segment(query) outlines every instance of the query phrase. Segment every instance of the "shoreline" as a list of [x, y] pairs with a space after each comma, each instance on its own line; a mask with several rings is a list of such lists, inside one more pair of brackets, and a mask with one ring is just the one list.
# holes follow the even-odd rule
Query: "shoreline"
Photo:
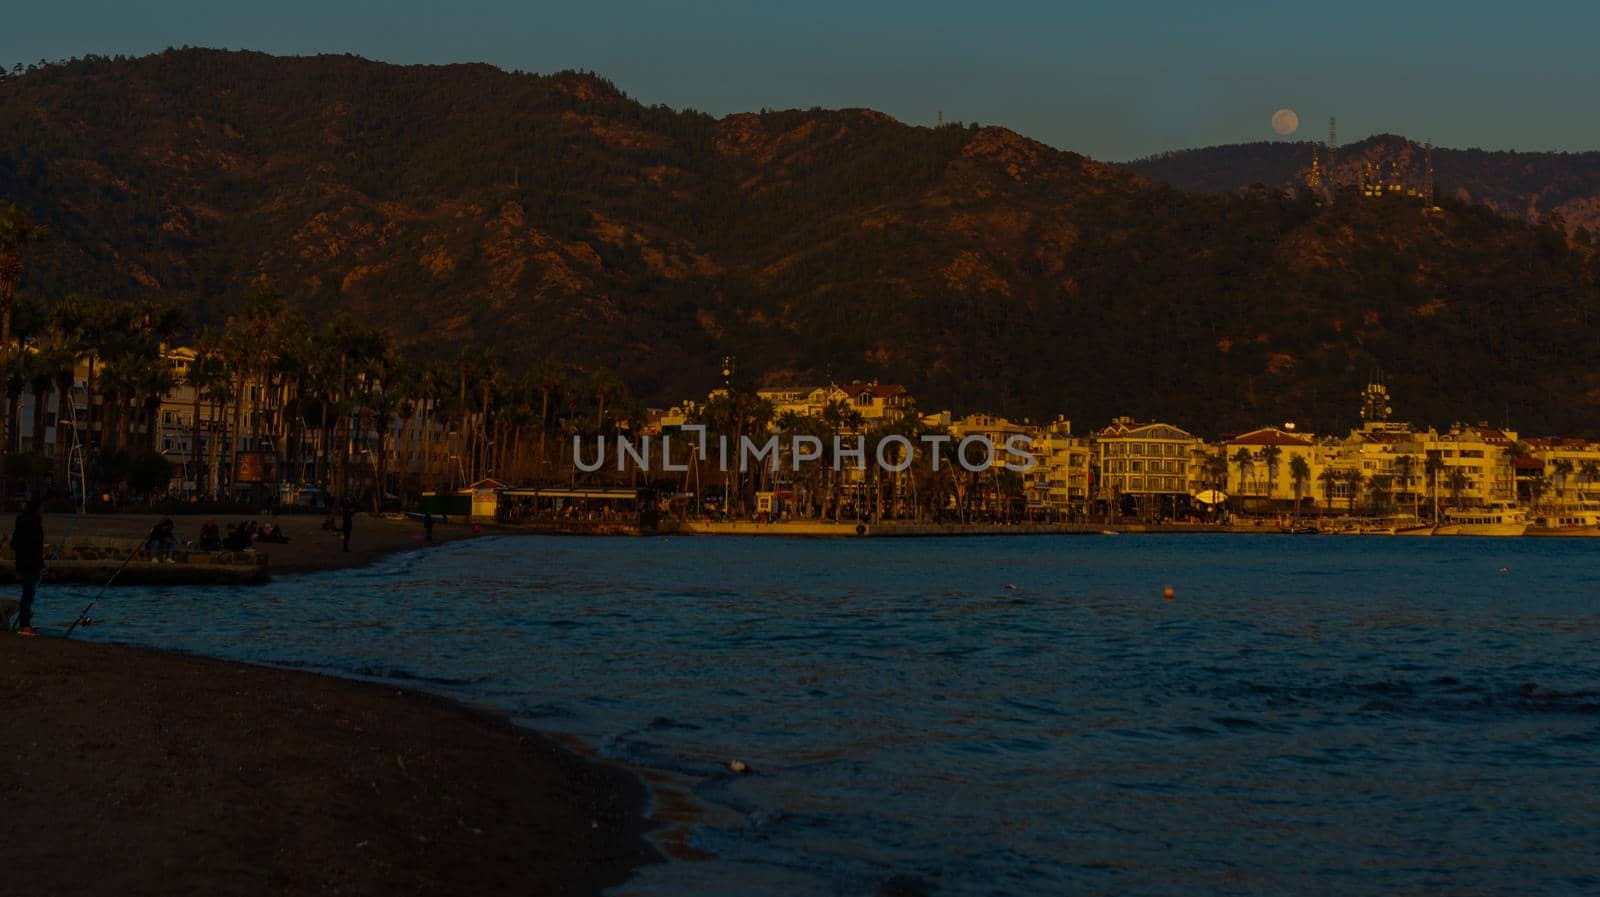
[[[140, 557], [129, 564], [116, 581], [120, 584], [206, 585], [260, 583], [277, 574], [295, 574], [367, 567], [385, 558], [428, 547], [420, 522], [359, 513], [355, 520], [350, 552], [342, 551], [342, 534], [321, 530], [322, 515], [284, 514], [275, 517], [265, 514], [245, 517], [172, 516], [179, 539], [195, 540], [204, 521], [214, 518], [219, 528], [248, 520], [280, 526], [290, 541], [283, 543], [255, 543], [251, 552], [235, 556], [235, 563], [223, 566], [202, 563], [159, 565]], [[47, 514], [44, 521], [46, 544], [52, 548], [65, 540], [69, 549], [79, 546], [117, 544], [117, 551], [105, 553], [113, 570], [163, 516], [143, 513], [94, 513], [76, 517], [70, 514]], [[433, 546], [484, 536], [513, 534], [517, 531], [496, 524], [436, 523]], [[98, 585], [106, 576], [54, 576], [50, 573], [69, 574], [76, 561], [61, 556], [46, 574], [45, 581], [81, 581]], [[8, 559], [0, 562], [0, 582], [15, 582], [14, 568]], [[252, 563], [262, 564], [259, 576], [245, 575]], [[9, 520], [0, 525], [9, 530]]]
[[650, 790], [640, 777], [620, 766], [579, 753], [548, 736], [515, 724], [502, 712], [392, 685], [151, 648], [0, 635], [0, 687], [7, 696], [7, 725], [0, 732], [0, 791], [7, 806], [0, 823], [9, 868], [24, 870], [31, 889], [44, 893], [209, 893], [484, 894], [600, 893], [662, 858], [648, 838]]
[[[1515, 538], [1511, 535], [1434, 533], [1429, 526], [1396, 532], [1392, 529], [1354, 524], [1344, 527], [1318, 528], [1315, 520], [1307, 519], [1294, 526], [1279, 524], [1087, 523], [936, 524], [889, 521], [868, 524], [812, 520], [771, 523], [748, 520], [706, 521], [663, 521], [655, 530], [641, 528], [638, 524], [609, 521], [586, 526], [584, 522], [552, 521], [499, 524], [496, 531], [503, 534], [591, 536], [717, 536], [821, 539], [894, 538], [937, 538], [971, 536], [1091, 536], [1148, 535], [1345, 536], [1436, 536], [1440, 538]], [[1600, 530], [1589, 531], [1530, 528], [1519, 537], [1540, 538], [1591, 538], [1600, 536]]]

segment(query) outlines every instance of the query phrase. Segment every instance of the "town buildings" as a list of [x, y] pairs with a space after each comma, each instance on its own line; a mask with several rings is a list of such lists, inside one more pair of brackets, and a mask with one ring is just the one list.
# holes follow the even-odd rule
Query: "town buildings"
[[[922, 412], [904, 385], [855, 381], [763, 387], [753, 391], [761, 425], [771, 432], [812, 420], [808, 432], [879, 438], [888, 432], [945, 433], [953, 445], [979, 435], [998, 448], [1022, 439], [1033, 462], [1026, 472], [1009, 471], [1005, 451], [992, 455], [986, 476], [965, 478], [951, 487], [963, 502], [978, 499], [1010, 517], [1062, 520], [1131, 515], [1142, 518], [1216, 517], [1218, 513], [1275, 516], [1336, 513], [1404, 517], [1430, 516], [1440, 507], [1471, 507], [1511, 501], [1536, 509], [1600, 503], [1600, 444], [1572, 438], [1530, 438], [1481, 422], [1436, 429], [1393, 420], [1387, 391], [1375, 384], [1361, 394], [1361, 425], [1342, 436], [1307, 433], [1290, 424], [1270, 425], [1208, 441], [1181, 423], [1120, 418], [1080, 434], [1064, 416], [1040, 423], [983, 413]], [[197, 391], [189, 372], [197, 355], [185, 346], [164, 349], [171, 387], [147, 409], [113, 400], [94, 358], [81, 359], [68, 387], [24, 391], [11, 430], [15, 453], [34, 456], [61, 476], [72, 459], [115, 446], [155, 450], [173, 467], [170, 492], [180, 495], [264, 494], [287, 483], [331, 482], [330, 456], [337, 454], [375, 481], [384, 470], [388, 488], [430, 466], [448, 472], [460, 466], [452, 424], [399, 413], [380, 418], [356, 407], [337, 438], [299, 403], [291, 382], [232, 381], [225, 390]], [[729, 390], [645, 414], [641, 434], [673, 433], [702, 420]], [[939, 488], [914, 477], [873, 477], [857, 469], [809, 486], [809, 490], [905, 490]], [[763, 487], [778, 495], [802, 492], [796, 476], [778, 476]], [[897, 495], [875, 497], [874, 507], [897, 508]], [[455, 484], [467, 482], [463, 466]]]

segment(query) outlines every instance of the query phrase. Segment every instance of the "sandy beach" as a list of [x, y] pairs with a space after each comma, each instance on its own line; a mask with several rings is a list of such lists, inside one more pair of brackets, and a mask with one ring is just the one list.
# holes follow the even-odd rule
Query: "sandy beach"
[[[290, 540], [287, 544], [256, 543], [256, 549], [267, 554], [271, 573], [307, 572], [362, 566], [390, 554], [422, 547], [423, 527], [418, 521], [359, 514], [355, 517], [350, 552], [343, 552], [341, 535], [321, 530], [323, 516], [314, 514], [282, 514], [275, 518], [265, 515], [213, 518], [224, 531], [229, 523], [253, 520], [280, 525]], [[75, 521], [71, 514], [48, 514], [44, 521], [46, 540], [53, 543], [70, 532], [72, 537], [140, 539], [162, 518], [149, 513], [84, 514]], [[476, 528], [464, 522], [436, 523], [433, 537], [438, 543], [502, 531], [490, 525]], [[195, 540], [208, 517], [199, 515], [174, 515], [175, 532], [182, 539]], [[10, 519], [6, 519], [2, 527], [9, 531]]]
[[642, 837], [643, 788], [625, 772], [589, 761], [494, 716], [426, 695], [324, 676], [130, 648], [7, 635], [0, 638], [0, 690], [5, 696], [6, 723], [0, 730], [0, 839], [5, 859], [0, 894], [323, 894], [380, 895], [595, 894], [654, 856]]

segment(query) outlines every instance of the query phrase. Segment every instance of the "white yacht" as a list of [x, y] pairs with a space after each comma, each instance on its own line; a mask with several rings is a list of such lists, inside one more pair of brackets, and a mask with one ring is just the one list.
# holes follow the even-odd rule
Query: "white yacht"
[[1527, 513], [1518, 506], [1509, 502], [1493, 502], [1485, 506], [1473, 508], [1453, 508], [1445, 510], [1441, 524], [1434, 529], [1434, 535], [1501, 536], [1523, 536], [1531, 525]]
[[1533, 520], [1533, 527], [1545, 535], [1600, 535], [1600, 502], [1585, 501], [1540, 514]]

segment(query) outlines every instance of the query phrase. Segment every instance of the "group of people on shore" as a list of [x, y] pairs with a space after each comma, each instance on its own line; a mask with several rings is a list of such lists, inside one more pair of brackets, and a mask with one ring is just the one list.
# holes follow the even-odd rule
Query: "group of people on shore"
[[[225, 530], [209, 517], [200, 528], [197, 540], [189, 542], [178, 537], [172, 517], [162, 517], [146, 536], [142, 545], [153, 563], [174, 563], [174, 551], [180, 547], [191, 547], [201, 551], [248, 551], [257, 543], [285, 544], [291, 540], [276, 522], [241, 521], [227, 524]], [[21, 595], [16, 614], [16, 631], [23, 635], [33, 635], [32, 612], [37, 586], [46, 567], [42, 499], [36, 497], [29, 500], [17, 518], [8, 542], [14, 554], [16, 574], [21, 587]], [[345, 501], [340, 508], [339, 519], [330, 511], [321, 528], [341, 535], [343, 551], [349, 553], [356, 511], [353, 503]], [[437, 517], [425, 512], [421, 518], [423, 532], [419, 537], [432, 544]]]
[[208, 518], [201, 528], [197, 546], [202, 552], [223, 549], [237, 551], [249, 550], [255, 542], [287, 544], [290, 540], [281, 527], [271, 522], [259, 524], [255, 521], [244, 521], [228, 524], [224, 535], [214, 520]]

